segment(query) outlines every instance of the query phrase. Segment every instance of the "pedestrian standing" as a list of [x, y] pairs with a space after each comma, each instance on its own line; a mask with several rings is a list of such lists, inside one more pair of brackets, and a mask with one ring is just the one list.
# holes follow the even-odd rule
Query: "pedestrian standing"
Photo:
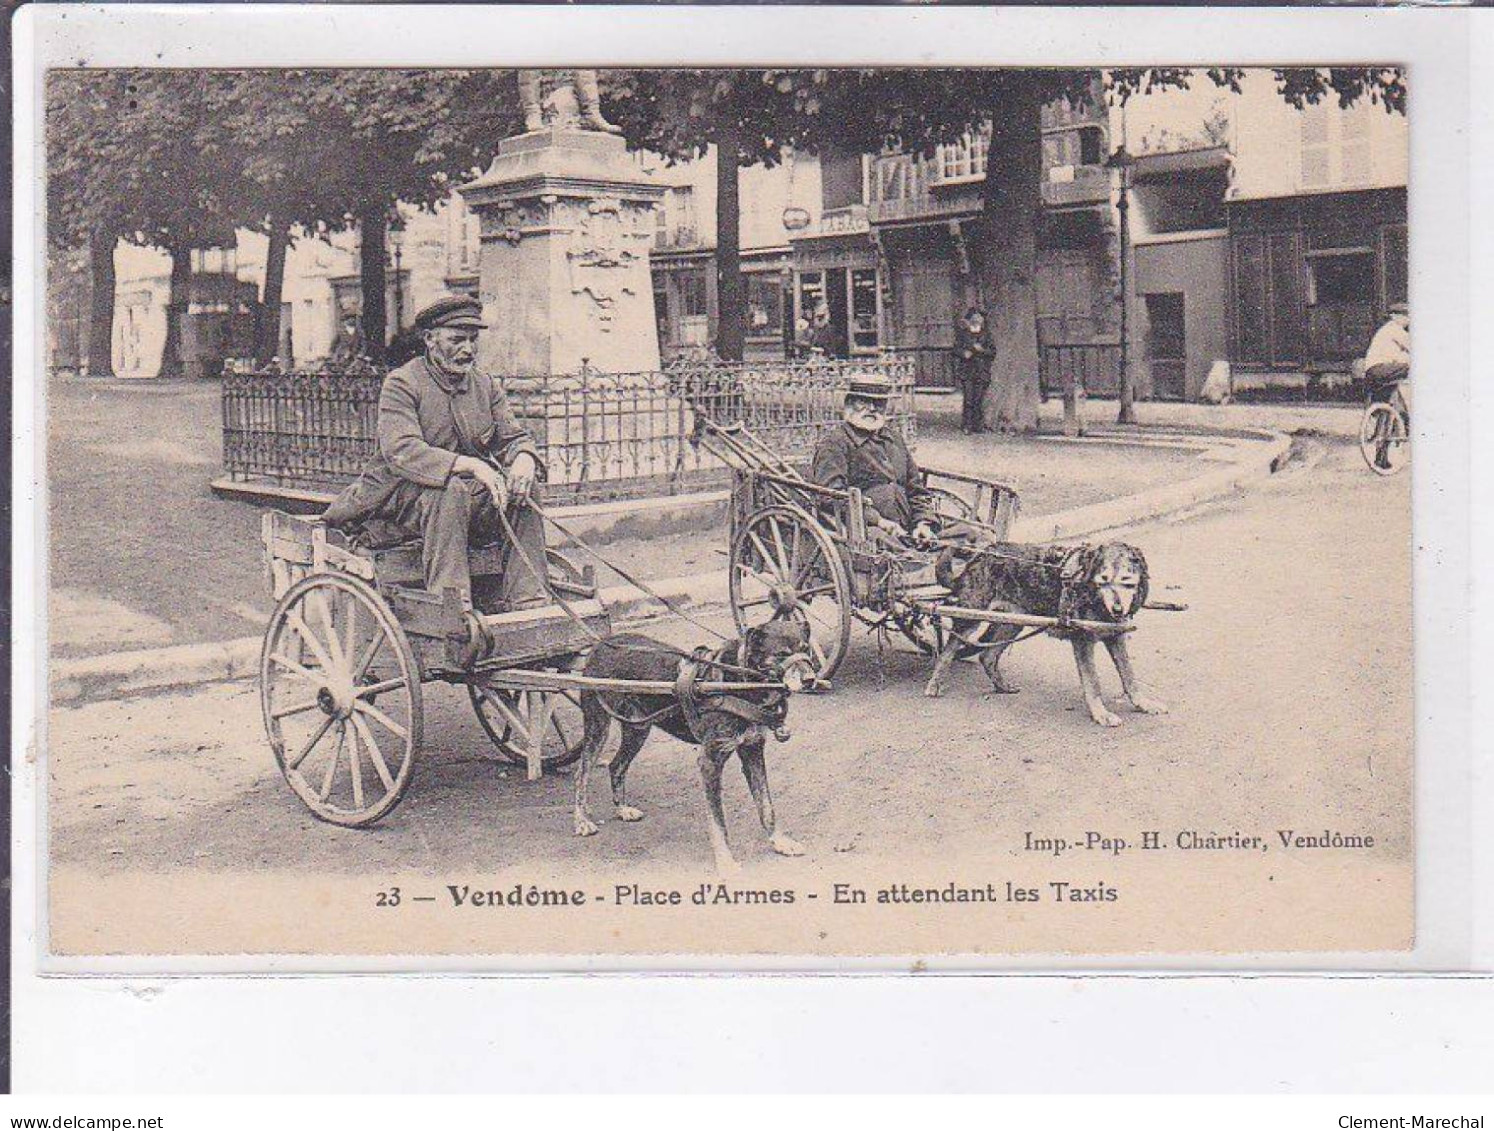
[[991, 381], [991, 363], [994, 351], [984, 312], [973, 305], [956, 325], [956, 379], [962, 391], [963, 401], [961, 431], [967, 434], [985, 432], [982, 414], [982, 402]]

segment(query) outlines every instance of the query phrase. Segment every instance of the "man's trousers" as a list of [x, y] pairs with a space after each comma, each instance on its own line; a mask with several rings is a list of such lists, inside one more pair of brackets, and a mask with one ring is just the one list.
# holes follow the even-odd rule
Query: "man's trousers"
[[533, 568], [515, 548], [505, 530], [489, 491], [473, 478], [452, 476], [443, 488], [427, 488], [403, 479], [376, 516], [422, 538], [426, 589], [438, 595], [448, 588], [457, 589], [466, 608], [472, 606], [472, 588], [468, 548], [501, 544], [503, 569], [497, 598], [509, 607], [549, 597], [548, 584], [535, 574], [546, 572], [543, 521], [538, 511], [528, 506], [509, 506], [508, 519]]

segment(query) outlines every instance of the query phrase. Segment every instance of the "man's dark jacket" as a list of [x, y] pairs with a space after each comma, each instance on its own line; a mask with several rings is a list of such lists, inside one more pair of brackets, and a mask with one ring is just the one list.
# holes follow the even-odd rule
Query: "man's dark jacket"
[[924, 486], [918, 468], [901, 436], [894, 427], [888, 426], [875, 433], [863, 432], [843, 422], [821, 440], [815, 451], [811, 475], [816, 484], [842, 490], [852, 487], [859, 489], [878, 515], [910, 530], [917, 522], [934, 518], [933, 500]]
[[402, 480], [427, 488], [443, 488], [447, 483], [458, 455], [480, 458], [507, 467], [521, 451], [534, 455], [541, 476], [544, 472], [532, 437], [515, 419], [499, 382], [477, 370], [457, 380], [439, 372], [421, 356], [390, 372], [383, 383], [378, 408], [378, 452], [363, 473], [338, 496], [324, 516], [331, 525], [340, 526], [378, 516]]

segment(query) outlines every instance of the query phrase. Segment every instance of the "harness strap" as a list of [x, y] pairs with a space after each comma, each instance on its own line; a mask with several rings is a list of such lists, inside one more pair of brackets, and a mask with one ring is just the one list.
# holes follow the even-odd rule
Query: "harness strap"
[[775, 706], [760, 704], [728, 694], [724, 694], [710, 698], [710, 709], [730, 714], [749, 722], [772, 728], [781, 727], [787, 712], [787, 699], [782, 700]]
[[732, 715], [745, 721], [776, 730], [782, 727], [786, 718], [788, 703], [786, 695], [771, 704], [757, 703], [739, 696], [723, 693], [702, 695], [697, 685], [703, 668], [710, 666], [711, 661], [701, 648], [695, 657], [681, 661], [678, 668], [674, 690], [679, 709], [690, 732], [698, 743], [703, 739], [702, 720], [704, 711], [719, 712]]
[[696, 686], [700, 673], [701, 664], [698, 658], [681, 659], [677, 672], [674, 690], [676, 700], [683, 715], [688, 729], [698, 742], [701, 738], [702, 730], [702, 721], [699, 694]]

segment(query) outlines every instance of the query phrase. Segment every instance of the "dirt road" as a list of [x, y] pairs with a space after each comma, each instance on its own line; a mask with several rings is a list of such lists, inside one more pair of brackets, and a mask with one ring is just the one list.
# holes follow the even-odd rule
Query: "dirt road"
[[[1058, 880], [1120, 886], [1125, 920], [1093, 920], [1055, 947], [1053, 920], [1040, 914], [995, 920], [964, 949], [1120, 949], [1228, 946], [1235, 939], [1260, 947], [1341, 945], [1357, 931], [1385, 946], [1409, 936], [1411, 860], [1411, 626], [1410, 583], [1410, 479], [1376, 480], [1347, 444], [1330, 443], [1256, 492], [1125, 533], [1150, 558], [1154, 598], [1187, 601], [1187, 613], [1147, 613], [1131, 647], [1142, 676], [1172, 709], [1165, 717], [1124, 713], [1122, 728], [1097, 728], [1084, 713], [1068, 646], [1045, 638], [1021, 645], [1006, 663], [1021, 695], [989, 697], [978, 667], [961, 665], [944, 700], [924, 698], [925, 659], [858, 639], [831, 695], [795, 701], [792, 742], [768, 751], [782, 824], [809, 847], [807, 859], [772, 857], [757, 833], [741, 776], [728, 776], [727, 817], [752, 887], [794, 886], [830, 901], [833, 881], [993, 875], [1044, 886]], [[648, 819], [633, 825], [611, 819], [600, 780], [594, 786], [602, 833], [584, 841], [570, 834], [570, 776], [533, 782], [491, 761], [463, 693], [435, 686], [427, 701], [427, 750], [403, 805], [371, 831], [344, 831], [314, 821], [284, 785], [263, 742], [255, 688], [242, 684], [52, 712], [49, 750], [55, 941], [86, 952], [118, 946], [205, 949], [238, 929], [283, 948], [408, 949], [408, 936], [312, 928], [316, 913], [287, 909], [267, 928], [234, 896], [313, 879], [320, 898], [368, 903], [391, 878], [413, 877], [444, 900], [446, 884], [471, 877], [581, 884], [610, 898], [611, 884], [656, 876], [710, 878], [694, 752], [658, 736], [639, 759], [629, 783]], [[1164, 868], [1134, 852], [1141, 832], [1257, 835], [1345, 833], [1373, 838], [1370, 852], [1273, 849], [1241, 872], [1231, 852], [1171, 853]], [[575, 947], [641, 949], [696, 949], [688, 929], [578, 926]], [[741, 934], [741, 949], [883, 949], [849, 918], [844, 932]], [[505, 951], [531, 936], [489, 925], [432, 934], [433, 949]], [[1033, 853], [1028, 837], [1068, 839], [1090, 830], [1130, 843], [1126, 855]], [[911, 925], [886, 936], [899, 945], [944, 937]], [[700, 634], [668, 625], [660, 634], [687, 644]], [[227, 908], [208, 916], [216, 889]]]

